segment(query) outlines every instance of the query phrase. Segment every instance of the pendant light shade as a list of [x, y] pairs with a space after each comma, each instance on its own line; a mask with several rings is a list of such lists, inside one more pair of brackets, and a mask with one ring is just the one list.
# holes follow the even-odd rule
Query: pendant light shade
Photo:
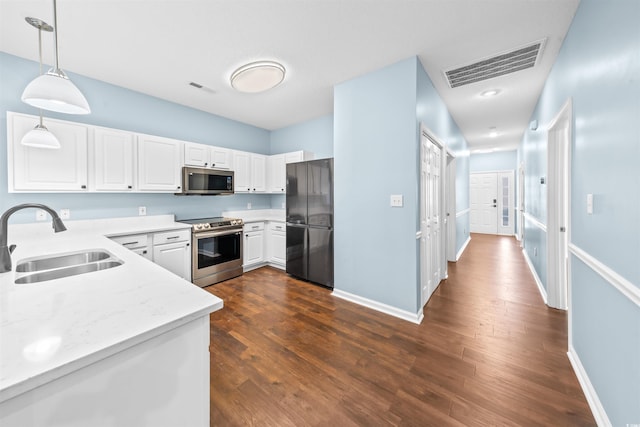
[[90, 109], [89, 105], [84, 95], [80, 91], [69, 79], [62, 70], [56, 69], [51, 69], [47, 73], [40, 76], [29, 83], [25, 89], [21, 97], [22, 101], [37, 108], [69, 114], [90, 114]]
[[60, 143], [53, 133], [50, 132], [44, 125], [38, 125], [26, 134], [24, 136], [21, 141], [21, 144], [26, 146], [38, 148], [55, 149], [60, 148]]
[[[25, 134], [21, 140], [21, 144], [27, 146], [39, 148], [56, 149], [60, 148], [61, 145], [55, 135], [49, 131], [43, 124], [42, 110], [40, 108], [39, 115], [39, 124], [33, 129]], [[42, 31], [52, 32], [53, 28], [45, 22], [37, 18], [27, 17], [25, 19], [29, 24], [38, 29], [39, 60], [40, 70], [40, 74], [42, 74]]]
[[[57, 7], [56, 0], [53, 0], [53, 8], [54, 26], [53, 24], [54, 41], [55, 66], [45, 74], [38, 77], [28, 84], [21, 97], [22, 101], [35, 107], [47, 110], [69, 114], [90, 114], [90, 108], [86, 99], [79, 89], [73, 84], [59, 66], [58, 55], [58, 38], [57, 15]], [[27, 22], [34, 26], [37, 26], [29, 19], [33, 19], [37, 22], [34, 18], [27, 18]]]

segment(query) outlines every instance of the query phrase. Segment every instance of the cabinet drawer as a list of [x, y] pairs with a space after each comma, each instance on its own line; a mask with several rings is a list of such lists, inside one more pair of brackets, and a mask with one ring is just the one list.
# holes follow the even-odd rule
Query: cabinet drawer
[[253, 222], [249, 223], [245, 223], [243, 230], [244, 232], [248, 232], [264, 230], [264, 222]]
[[273, 231], [278, 231], [285, 232], [286, 230], [286, 226], [284, 222], [270, 222], [269, 225], [269, 229]]
[[128, 235], [112, 237], [110, 239], [114, 241], [129, 249], [133, 249], [137, 248], [146, 247], [148, 240], [147, 234], [137, 234], [135, 235]]
[[183, 230], [178, 230], [156, 233], [153, 236], [153, 245], [157, 245], [161, 244], [178, 242], [189, 241], [191, 236], [191, 232], [190, 229], [181, 229]]

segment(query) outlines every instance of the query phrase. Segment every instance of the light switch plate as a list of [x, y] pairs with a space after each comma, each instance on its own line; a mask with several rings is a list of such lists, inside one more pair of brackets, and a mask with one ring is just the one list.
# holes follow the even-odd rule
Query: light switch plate
[[47, 219], [47, 212], [41, 209], [38, 209], [36, 212], [36, 221], [46, 221]]
[[145, 216], [146, 214], [146, 208], [145, 206], [141, 206], [138, 208], [138, 212], [139, 216]]
[[403, 195], [391, 195], [390, 198], [390, 203], [391, 207], [402, 207], [403, 205]]
[[60, 212], [60, 218], [63, 219], [70, 219], [70, 210], [68, 209], [61, 209]]

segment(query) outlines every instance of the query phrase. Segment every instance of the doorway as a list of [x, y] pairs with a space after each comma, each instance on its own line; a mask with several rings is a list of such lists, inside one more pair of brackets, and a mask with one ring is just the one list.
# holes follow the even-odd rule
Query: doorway
[[514, 235], [514, 202], [513, 187], [514, 175], [513, 171], [499, 171], [497, 172], [482, 172], [470, 174], [470, 232], [475, 233], [509, 235]]
[[570, 212], [569, 196], [570, 192], [570, 147], [572, 135], [572, 101], [569, 99], [548, 127], [547, 172], [548, 179], [547, 204], [547, 304], [551, 307], [566, 310], [568, 302], [568, 252]]

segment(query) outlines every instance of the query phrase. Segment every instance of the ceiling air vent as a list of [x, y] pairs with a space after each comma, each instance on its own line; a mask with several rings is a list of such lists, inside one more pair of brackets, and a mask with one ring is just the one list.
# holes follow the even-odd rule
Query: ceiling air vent
[[444, 72], [451, 88], [457, 87], [489, 79], [533, 67], [535, 65], [544, 45], [544, 40], [542, 40], [530, 45], [505, 53], [500, 54], [477, 62]]

